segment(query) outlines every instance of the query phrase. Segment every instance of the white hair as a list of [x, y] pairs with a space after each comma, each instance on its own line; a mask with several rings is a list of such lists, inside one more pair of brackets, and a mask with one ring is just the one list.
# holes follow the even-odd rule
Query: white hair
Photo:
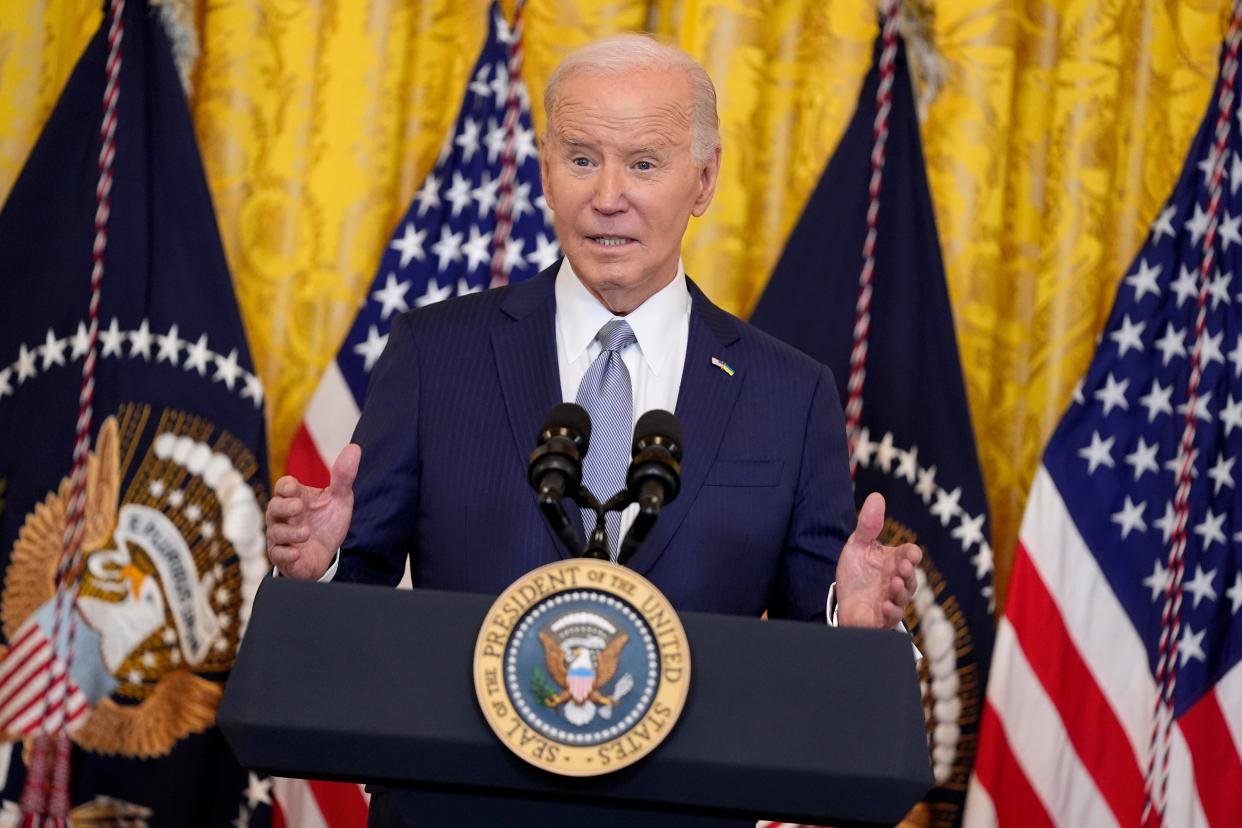
[[547, 81], [544, 99], [545, 113], [550, 124], [560, 85], [567, 79], [580, 74], [603, 75], [618, 75], [637, 70], [680, 69], [686, 73], [692, 88], [692, 154], [696, 164], [704, 164], [721, 144], [720, 140], [716, 90], [706, 70], [690, 55], [678, 47], [660, 42], [648, 34], [621, 34], [596, 41], [572, 52], [561, 61]]

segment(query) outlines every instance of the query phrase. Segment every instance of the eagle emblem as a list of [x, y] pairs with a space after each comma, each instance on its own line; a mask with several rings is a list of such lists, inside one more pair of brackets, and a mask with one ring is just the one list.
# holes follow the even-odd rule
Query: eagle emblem
[[[555, 709], [560, 708], [567, 721], [578, 726], [589, 724], [597, 713], [604, 719], [609, 719], [617, 702], [633, 688], [633, 676], [627, 672], [617, 680], [609, 696], [603, 691], [616, 674], [620, 655], [629, 640], [628, 635], [598, 613], [586, 611], [578, 611], [559, 616], [538, 633], [544, 650], [547, 672], [557, 688], [547, 688], [540, 694], [546, 707]], [[539, 686], [543, 677], [536, 674], [532, 682]]]

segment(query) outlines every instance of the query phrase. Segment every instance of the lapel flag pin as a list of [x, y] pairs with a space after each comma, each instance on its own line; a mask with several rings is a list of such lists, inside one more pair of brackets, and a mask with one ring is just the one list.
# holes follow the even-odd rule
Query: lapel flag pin
[[716, 357], [712, 357], [711, 360], [712, 364], [719, 368], [731, 377], [735, 374], [735, 370], [726, 362]]

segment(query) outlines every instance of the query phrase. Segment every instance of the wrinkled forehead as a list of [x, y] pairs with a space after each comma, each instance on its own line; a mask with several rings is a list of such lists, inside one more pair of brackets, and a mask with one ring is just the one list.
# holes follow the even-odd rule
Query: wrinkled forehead
[[616, 73], [594, 73], [587, 70], [574, 74], [563, 81], [550, 108], [548, 130], [550, 136], [567, 143], [612, 143], [616, 144], [657, 143], [676, 145], [689, 142], [694, 108], [692, 89], [686, 72], [678, 69], [634, 70]]

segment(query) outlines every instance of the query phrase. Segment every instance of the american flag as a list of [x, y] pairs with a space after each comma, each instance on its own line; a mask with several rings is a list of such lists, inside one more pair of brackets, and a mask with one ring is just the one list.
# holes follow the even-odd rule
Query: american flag
[[1123, 279], [1092, 364], [1050, 443], [1034, 481], [1022, 526], [1005, 614], [999, 626], [966, 825], [1238, 825], [1242, 786], [1242, 499], [1237, 459], [1242, 451], [1242, 129], [1235, 91], [1242, 5], [1235, 2], [1216, 89], [1173, 194], [1160, 211], [1140, 252]]
[[[310, 485], [327, 485], [332, 460], [349, 441], [357, 421], [371, 370], [384, 349], [391, 324], [398, 312], [530, 277], [556, 262], [560, 254], [542, 192], [528, 93], [521, 77], [521, 3], [512, 28], [493, 2], [487, 39], [474, 67], [455, 126], [445, 142], [436, 163], [390, 238], [365, 301], [333, 362], [328, 366], [297, 430], [287, 462], [287, 472]], [[279, 780], [276, 789], [282, 815], [290, 827], [358, 825], [366, 805], [358, 786], [299, 780]]]

